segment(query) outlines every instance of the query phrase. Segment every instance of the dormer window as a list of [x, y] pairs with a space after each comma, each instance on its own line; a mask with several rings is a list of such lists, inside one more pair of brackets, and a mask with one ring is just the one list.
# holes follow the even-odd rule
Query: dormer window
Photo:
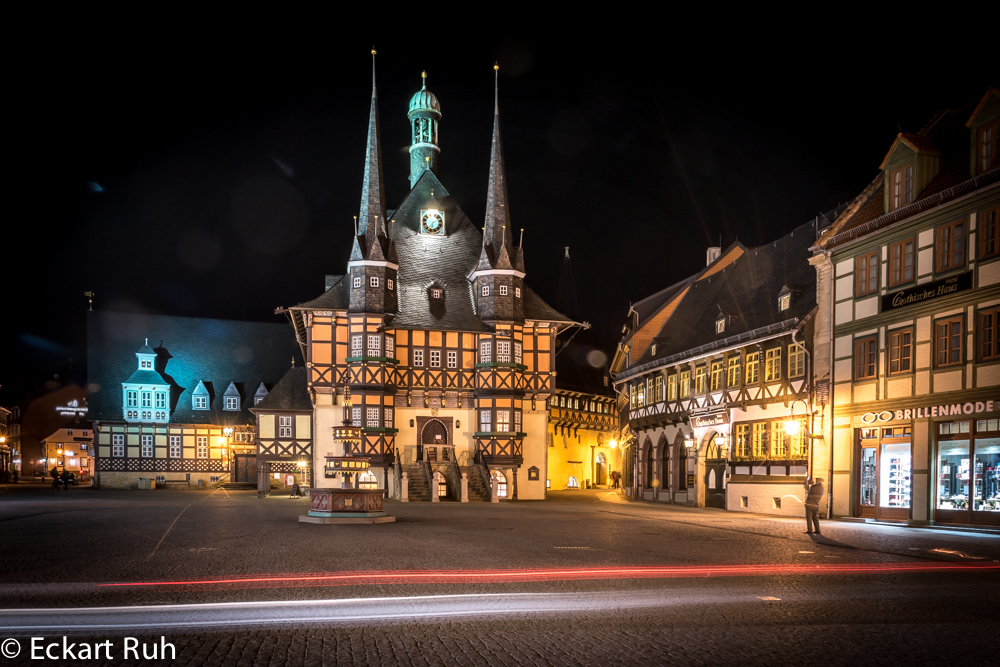
[[651, 345], [651, 355], [655, 357], [657, 348], [656, 342]]
[[193, 409], [198, 410], [203, 410], [208, 409], [208, 396], [193, 396]]
[[977, 173], [983, 173], [1000, 166], [1000, 136], [997, 135], [1000, 130], [1000, 120], [979, 129], [977, 169]]
[[197, 410], [205, 410], [209, 409], [209, 392], [203, 381], [199, 381], [198, 385], [192, 393], [192, 409]]
[[726, 320], [724, 316], [721, 316], [716, 319], [715, 324], [715, 331], [718, 335], [725, 331]]
[[225, 410], [230, 411], [239, 411], [239, 397], [227, 396], [225, 399]]
[[442, 290], [436, 288], [431, 290], [431, 297], [434, 299], [440, 299], [442, 296]]
[[393, 279], [387, 279], [386, 283], [387, 285], [387, 290], [392, 291], [394, 286], [394, 282]]
[[778, 307], [779, 311], [784, 311], [789, 309], [790, 305], [790, 294], [783, 294], [778, 297]]
[[907, 164], [891, 172], [890, 179], [890, 210], [895, 210], [913, 202], [913, 164]]

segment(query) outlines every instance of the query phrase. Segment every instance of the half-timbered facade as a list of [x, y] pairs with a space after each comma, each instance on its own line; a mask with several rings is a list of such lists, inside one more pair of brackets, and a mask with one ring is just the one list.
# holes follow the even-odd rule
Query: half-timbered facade
[[618, 437], [618, 411], [614, 397], [604, 394], [597, 394], [558, 388], [549, 399], [549, 416], [550, 434], [546, 478], [548, 487], [552, 489], [608, 488], [612, 486], [612, 474], [621, 471], [621, 458]]
[[315, 485], [315, 471], [312, 466], [313, 454], [312, 406], [307, 387], [307, 372], [303, 366], [293, 366], [271, 390], [263, 393], [249, 410], [256, 418], [257, 445], [256, 454], [258, 493], [263, 496], [268, 494], [272, 487], [286, 487], [296, 484], [310, 487]]
[[[325, 458], [344, 455], [332, 441], [332, 428], [341, 425], [344, 390], [350, 387], [352, 424], [362, 428], [362, 439], [353, 454], [369, 457], [380, 486], [398, 494], [402, 472], [429, 480], [437, 472], [448, 481], [450, 494], [462, 472], [487, 478], [497, 470], [509, 483], [510, 497], [544, 498], [546, 479], [517, 479], [519, 468], [545, 467], [547, 420], [546, 402], [555, 385], [553, 360], [556, 334], [575, 323], [546, 305], [524, 282], [525, 271], [522, 244], [515, 245], [509, 210], [498, 112], [495, 108], [487, 209], [482, 229], [470, 220], [435, 174], [441, 104], [425, 86], [411, 100], [408, 116], [414, 131], [411, 158], [410, 191], [395, 209], [387, 209], [384, 193], [376, 90], [373, 86], [362, 196], [350, 258], [344, 274], [327, 276], [323, 295], [286, 309], [306, 361], [308, 390], [313, 404], [314, 470], [323, 470]], [[317, 486], [340, 484], [337, 479], [317, 480]]]
[[[801, 226], [774, 242], [754, 249], [737, 243], [726, 249], [710, 248], [705, 270], [634, 305], [613, 367], [616, 388], [626, 396], [633, 439], [630, 459], [635, 468], [629, 476], [635, 498], [766, 513], [801, 514], [802, 490], [810, 455], [811, 402], [811, 319], [815, 310], [815, 275], [808, 261], [808, 249], [816, 240], [818, 219]], [[785, 425], [794, 420], [794, 434]]]
[[1000, 256], [1000, 91], [993, 87], [978, 102], [940, 112], [916, 133], [900, 132], [892, 142], [876, 176], [824, 234], [814, 248], [823, 339], [828, 342], [817, 356], [817, 368], [834, 377], [832, 420], [827, 419], [827, 437], [833, 436], [823, 467], [831, 479], [832, 510], [835, 515], [923, 524], [931, 522], [1000, 525]]
[[95, 438], [92, 455], [98, 485], [107, 488], [137, 488], [140, 478], [203, 485], [232, 481], [257, 482], [257, 430], [251, 410], [282, 377], [299, 351], [286, 325], [93, 311], [88, 313], [88, 405]]

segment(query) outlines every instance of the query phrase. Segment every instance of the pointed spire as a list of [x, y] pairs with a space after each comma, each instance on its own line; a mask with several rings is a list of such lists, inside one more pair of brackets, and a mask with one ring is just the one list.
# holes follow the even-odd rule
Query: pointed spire
[[426, 82], [427, 74], [425, 70], [421, 72], [422, 82], [422, 86], [421, 90], [426, 90]]
[[519, 231], [521, 231], [519, 244], [515, 254], [513, 269], [525, 273], [523, 254], [523, 228]]
[[499, 257], [509, 234], [509, 213], [507, 209], [507, 193], [498, 107], [498, 65], [495, 65], [495, 110], [487, 204], [485, 220], [486, 224], [485, 230], [486, 242], [491, 248], [494, 256]]
[[[373, 83], [363, 185], [360, 210], [358, 234], [365, 237], [365, 251], [370, 258], [375, 253], [381, 255], [382, 251], [380, 239], [386, 237], [380, 224], [384, 222], [386, 213], [381, 161], [381, 148], [377, 99], [377, 90], [375, 84], [375, 58], [376, 50], [372, 48]], [[380, 246], [376, 252], [375, 246]]]

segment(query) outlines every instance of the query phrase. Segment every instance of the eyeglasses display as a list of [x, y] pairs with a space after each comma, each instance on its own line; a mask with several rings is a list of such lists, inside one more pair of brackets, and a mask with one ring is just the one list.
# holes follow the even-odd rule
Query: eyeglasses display
[[882, 444], [881, 449], [881, 465], [879, 473], [879, 486], [880, 506], [888, 508], [910, 508], [911, 455], [909, 442], [908, 443]]

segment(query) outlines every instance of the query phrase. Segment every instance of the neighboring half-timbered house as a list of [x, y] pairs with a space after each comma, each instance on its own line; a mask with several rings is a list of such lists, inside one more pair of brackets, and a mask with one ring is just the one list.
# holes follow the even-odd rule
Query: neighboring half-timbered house
[[[630, 448], [632, 493], [644, 500], [722, 507], [734, 510], [800, 515], [802, 488], [809, 462], [812, 404], [810, 375], [811, 319], [815, 310], [815, 276], [807, 251], [817, 238], [818, 219], [801, 226], [774, 242], [754, 249], [737, 243], [725, 250], [709, 249], [707, 266], [697, 274], [634, 305], [624, 339], [613, 363], [616, 388], [627, 395], [630, 427], [636, 435]], [[797, 425], [795, 434], [785, 431], [789, 420]]]
[[257, 482], [257, 449], [255, 420], [250, 410], [282, 377], [299, 351], [286, 325], [166, 316], [92, 311], [88, 313], [88, 403], [95, 439], [93, 450], [97, 483], [104, 488], [136, 488], [141, 478], [194, 486], [226, 482]]
[[258, 493], [266, 496], [272, 487], [286, 487], [296, 484], [304, 486], [314, 486], [316, 472], [312, 465], [313, 456], [312, 405], [307, 386], [307, 373], [305, 367], [293, 366], [271, 390], [264, 393], [250, 410], [256, 416], [257, 443]]
[[[346, 274], [326, 277], [325, 292], [311, 301], [278, 311], [289, 315], [306, 360], [308, 391], [313, 402], [314, 470], [324, 470], [324, 459], [345, 453], [332, 440], [332, 428], [342, 424], [344, 389], [350, 387], [352, 424], [362, 428], [362, 439], [354, 453], [369, 458], [380, 488], [387, 487], [397, 496], [402, 473], [427, 483], [435, 475], [446, 481], [446, 495], [458, 498], [461, 473], [484, 482], [495, 473], [509, 483], [511, 498], [545, 498], [545, 478], [517, 478], [520, 467], [545, 469], [548, 398], [555, 388], [554, 357], [556, 335], [576, 323], [552, 309], [524, 283], [525, 267], [522, 245], [515, 242], [508, 201], [498, 112], [495, 108], [487, 207], [483, 229], [470, 220], [435, 174], [441, 105], [425, 85], [411, 100], [408, 113], [412, 131], [410, 190], [396, 209], [387, 210], [384, 192], [376, 90], [372, 91], [362, 198]], [[340, 484], [338, 479], [316, 480], [316, 486]]]

